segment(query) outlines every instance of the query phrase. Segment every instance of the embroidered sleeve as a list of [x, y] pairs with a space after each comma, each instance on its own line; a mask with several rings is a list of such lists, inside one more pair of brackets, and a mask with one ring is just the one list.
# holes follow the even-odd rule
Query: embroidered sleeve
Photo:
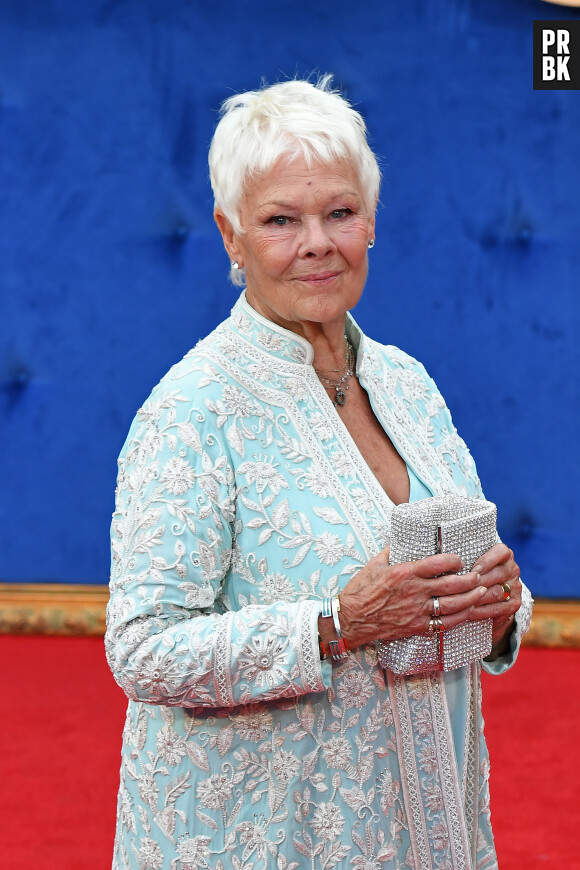
[[317, 624], [321, 604], [314, 600], [253, 605], [232, 612], [219, 594], [231, 563], [235, 526], [235, 480], [227, 448], [229, 443], [218, 425], [209, 426], [204, 407], [195, 407], [182, 391], [168, 391], [163, 381], [137, 416], [120, 458], [115, 511], [112, 522], [112, 568], [105, 643], [108, 661], [118, 683], [131, 699], [167, 705], [222, 707], [323, 691], [329, 684], [329, 667], [323, 671], [318, 653]]

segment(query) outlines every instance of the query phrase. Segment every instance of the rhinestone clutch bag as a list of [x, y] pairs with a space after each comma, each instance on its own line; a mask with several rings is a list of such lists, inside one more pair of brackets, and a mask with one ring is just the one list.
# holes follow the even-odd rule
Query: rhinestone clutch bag
[[[465, 567], [460, 573], [468, 573], [478, 558], [497, 542], [496, 526], [497, 510], [494, 504], [481, 499], [447, 495], [398, 505], [392, 510], [389, 564], [413, 561], [438, 553], [456, 553], [462, 558]], [[449, 671], [466, 665], [489, 654], [492, 646], [492, 619], [469, 621], [447, 631], [388, 641], [379, 640], [377, 644], [378, 660], [382, 666], [398, 674], [417, 674], [436, 670]]]

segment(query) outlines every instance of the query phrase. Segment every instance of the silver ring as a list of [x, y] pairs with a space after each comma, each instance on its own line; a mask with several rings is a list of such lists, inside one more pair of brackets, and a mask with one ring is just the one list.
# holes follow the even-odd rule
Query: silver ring
[[441, 616], [440, 604], [439, 597], [437, 596], [433, 596], [432, 601], [433, 599], [433, 617], [438, 618]]

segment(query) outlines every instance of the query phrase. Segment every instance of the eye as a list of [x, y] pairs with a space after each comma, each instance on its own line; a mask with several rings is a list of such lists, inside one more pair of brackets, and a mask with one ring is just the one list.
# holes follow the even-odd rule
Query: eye
[[267, 223], [276, 225], [277, 226], [284, 226], [291, 222], [291, 218], [281, 215], [274, 215], [268, 219]]
[[352, 214], [352, 210], [349, 208], [341, 208], [333, 210], [330, 214], [330, 217], [334, 219], [340, 219]]

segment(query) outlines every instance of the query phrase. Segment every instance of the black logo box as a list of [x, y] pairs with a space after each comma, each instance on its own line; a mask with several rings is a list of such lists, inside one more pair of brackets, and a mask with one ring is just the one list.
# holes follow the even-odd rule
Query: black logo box
[[[533, 88], [541, 90], [580, 90], [580, 19], [572, 20], [533, 20]], [[553, 59], [545, 61], [545, 56]]]

